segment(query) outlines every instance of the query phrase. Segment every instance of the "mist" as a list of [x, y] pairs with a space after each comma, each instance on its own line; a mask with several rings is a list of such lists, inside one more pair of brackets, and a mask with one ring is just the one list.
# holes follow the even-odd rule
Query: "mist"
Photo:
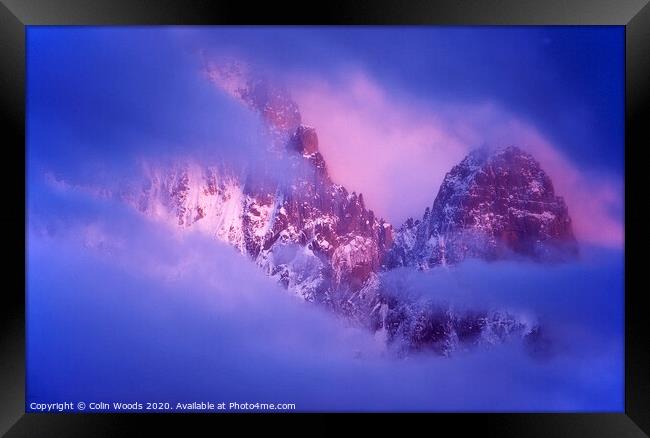
[[162, 29], [135, 28], [128, 32], [110, 27], [87, 31], [82, 28], [69, 27], [56, 32], [33, 28], [28, 30], [27, 89], [27, 157], [29, 170], [38, 177], [47, 171], [56, 177], [78, 185], [110, 186], [118, 179], [127, 179], [142, 173], [143, 165], [153, 161], [167, 163], [188, 160], [213, 164], [226, 163], [237, 170], [251, 165], [256, 160], [263, 161], [267, 139], [260, 118], [211, 85], [201, 74], [201, 59], [196, 53], [187, 50], [173, 37], [173, 33]]
[[517, 342], [460, 352], [449, 359], [421, 353], [400, 359], [391, 354], [371, 333], [297, 299], [264, 275], [250, 260], [229, 247], [194, 232], [174, 232], [114, 202], [75, 191], [63, 191], [34, 186], [28, 231], [27, 302], [27, 396], [29, 401], [76, 400], [94, 401], [247, 402], [296, 403], [298, 411], [623, 411], [622, 254], [616, 251], [586, 253], [576, 264], [540, 267], [524, 263], [466, 263], [452, 270], [386, 273], [401, 284], [398, 292], [450, 302], [459, 306], [500, 307], [530, 314], [551, 330], [557, 353], [543, 361], [529, 356]]

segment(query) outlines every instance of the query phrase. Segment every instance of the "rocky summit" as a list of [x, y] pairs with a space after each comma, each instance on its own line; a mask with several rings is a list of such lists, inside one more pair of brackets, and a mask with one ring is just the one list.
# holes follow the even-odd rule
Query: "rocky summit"
[[440, 265], [455, 264], [471, 257], [489, 261], [521, 257], [541, 261], [559, 261], [575, 257], [577, 248], [567, 207], [563, 199], [555, 194], [551, 180], [531, 155], [514, 146], [492, 150], [482, 148], [472, 152], [446, 175], [432, 206], [427, 207], [421, 220], [409, 219], [396, 233], [396, 243], [387, 257], [387, 266], [414, 266], [425, 269]]
[[282, 175], [263, 169], [248, 173], [234, 170], [226, 165], [213, 166], [186, 161], [169, 166], [149, 166], [141, 189], [125, 198], [142, 213], [182, 228], [195, 228], [231, 245], [250, 258], [280, 284], [305, 301], [316, 303], [353, 322], [367, 327], [400, 351], [434, 351], [444, 355], [474, 344], [502, 342], [513, 337], [520, 337], [538, 349], [546, 342], [538, 325], [499, 309], [479, 309], [461, 312], [431, 300], [424, 301], [401, 297], [384, 284], [383, 278], [395, 268], [425, 270], [459, 263], [469, 258], [491, 261], [523, 257], [538, 262], [567, 260], [578, 253], [566, 204], [554, 191], [551, 180], [532, 156], [516, 147], [489, 150], [485, 148], [472, 152], [446, 175], [432, 206], [426, 208], [421, 220], [408, 219], [397, 231], [366, 206], [362, 196], [331, 181], [325, 161], [320, 152], [316, 130], [302, 123], [298, 107], [285, 89], [274, 86], [238, 67], [211, 69], [207, 77], [260, 115], [272, 136], [273, 159], [284, 163]]

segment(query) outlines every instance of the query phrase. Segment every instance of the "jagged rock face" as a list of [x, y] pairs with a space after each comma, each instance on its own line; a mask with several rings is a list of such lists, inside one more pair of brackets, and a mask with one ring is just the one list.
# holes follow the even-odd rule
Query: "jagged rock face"
[[[363, 197], [331, 182], [324, 159], [318, 150], [318, 141], [315, 129], [299, 124], [290, 136], [281, 156], [271, 155], [288, 163], [287, 174], [275, 179], [272, 173], [258, 168], [254, 174], [238, 175], [226, 168], [209, 167], [188, 163], [175, 165], [171, 168], [154, 168], [149, 172], [138, 201], [137, 209], [152, 216], [162, 217], [169, 216], [181, 227], [196, 227], [232, 245], [249, 256], [281, 284], [306, 300], [318, 302], [338, 308], [352, 294], [363, 287], [378, 267], [392, 241], [392, 228], [365, 206]], [[283, 108], [291, 108], [286, 98], [266, 99], [270, 96], [265, 92], [254, 102], [264, 108], [263, 116], [287, 113], [282, 109], [273, 111], [273, 104], [281, 101]], [[237, 87], [237, 92], [248, 99], [254, 94]], [[277, 118], [273, 118], [273, 127], [278, 129]], [[283, 130], [290, 125], [281, 124]]]
[[401, 352], [428, 350], [447, 355], [458, 349], [480, 344], [493, 344], [515, 337], [522, 338], [533, 352], [546, 351], [547, 342], [539, 327], [505, 312], [480, 310], [459, 312], [441, 303], [405, 299], [391, 293], [382, 282], [386, 271], [399, 266], [422, 268], [458, 263], [471, 256], [489, 261], [521, 255], [541, 261], [575, 255], [577, 249], [565, 201], [555, 195], [551, 181], [531, 156], [512, 146], [492, 153], [485, 150], [474, 151], [447, 174], [432, 207], [427, 209], [422, 220], [409, 219], [397, 232], [365, 206], [363, 197], [331, 181], [325, 161], [318, 148], [318, 138], [314, 128], [302, 125], [298, 108], [285, 90], [256, 77], [243, 74], [240, 66], [210, 70], [209, 78], [260, 114], [271, 134], [273, 156], [289, 163], [288, 174], [279, 179], [263, 169], [255, 174], [240, 174], [224, 166], [207, 166], [189, 163], [149, 168], [141, 193], [127, 198], [141, 211], [148, 215], [170, 221], [174, 226], [195, 228], [230, 244], [249, 257], [282, 285], [305, 300], [325, 305], [338, 314], [369, 328]]
[[397, 243], [387, 258], [388, 266], [416, 266], [424, 268], [461, 262], [467, 258], [477, 258], [490, 261], [515, 257], [524, 257], [542, 261], [562, 260], [576, 255], [577, 247], [566, 204], [562, 198], [555, 195], [551, 180], [532, 156], [515, 147], [508, 147], [491, 152], [486, 149], [479, 149], [470, 154], [447, 174], [431, 209], [427, 208], [421, 221], [407, 220], [396, 235]]
[[251, 72], [245, 66], [228, 64], [210, 68], [208, 74], [211, 80], [260, 114], [282, 154], [291, 164], [292, 170], [288, 180], [283, 180], [271, 188], [259, 183], [247, 182], [242, 190], [248, 199], [242, 210], [243, 247], [265, 270], [282, 284], [309, 301], [323, 302], [335, 306], [367, 283], [371, 275], [379, 269], [379, 264], [392, 241], [392, 227], [376, 217], [372, 211], [367, 209], [361, 194], [350, 193], [343, 187], [332, 182], [323, 157], [318, 149], [318, 137], [314, 128], [301, 124], [301, 114], [287, 90]]
[[[471, 153], [446, 175], [432, 207], [425, 210], [422, 220], [409, 219], [395, 234], [395, 243], [386, 256], [385, 265], [389, 268], [404, 266], [426, 269], [438, 266], [456, 264], [468, 258], [476, 258], [488, 261], [523, 257], [539, 261], [556, 261], [574, 257], [578, 251], [566, 205], [561, 197], [555, 195], [552, 182], [532, 156], [515, 147], [509, 147], [491, 152], [486, 149], [480, 149]], [[526, 323], [515, 316], [502, 312], [456, 312], [439, 304], [414, 302], [395, 298], [382, 289], [377, 295], [372, 326], [384, 333], [389, 342], [398, 345], [405, 351], [428, 349], [445, 355], [458, 349], [479, 343], [494, 344], [513, 337], [523, 339], [525, 347], [534, 355], [547, 354], [549, 341], [543, 336], [539, 326]]]
[[[311, 154], [305, 153], [295, 156], [309, 165], [312, 172], [303, 172], [280, 192], [282, 202], [271, 229], [259, 254], [253, 254], [272, 276], [276, 276], [291, 288], [299, 290], [298, 294], [311, 301], [325, 302], [335, 306], [333, 291], [343, 287], [353, 290], [360, 288], [373, 272], [377, 271], [379, 262], [383, 257], [386, 250], [386, 235], [391, 233], [392, 229], [376, 218], [371, 210], [366, 209], [362, 196], [350, 193], [344, 187], [331, 183], [321, 154], [316, 152]], [[301, 277], [303, 285], [287, 280], [295, 275], [294, 259], [288, 260], [284, 257], [276, 257], [276, 253], [285, 251], [286, 247], [298, 244], [302, 248], [301, 261], [306, 257], [314, 259], [310, 267], [319, 266], [312, 274]]]
[[351, 291], [361, 288], [371, 274], [377, 271], [392, 230], [381, 220], [376, 219], [373, 212], [365, 207], [363, 197], [331, 182], [320, 153], [301, 155], [294, 152], [292, 163], [301, 168], [292, 179], [271, 184], [254, 184], [223, 168], [207, 167], [187, 163], [150, 171], [137, 200], [137, 208], [150, 216], [169, 219], [179, 227], [195, 227], [232, 245], [252, 258], [281, 283], [309, 301], [331, 302], [332, 290], [343, 286]]

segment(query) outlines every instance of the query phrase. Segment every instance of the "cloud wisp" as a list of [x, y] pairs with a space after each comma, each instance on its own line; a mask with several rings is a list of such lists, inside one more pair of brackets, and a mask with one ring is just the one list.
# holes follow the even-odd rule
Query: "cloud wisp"
[[431, 205], [445, 174], [471, 150], [483, 146], [495, 147], [515, 145], [531, 152], [552, 179], [557, 193], [566, 199], [578, 239], [587, 244], [621, 247], [624, 239], [622, 211], [622, 184], [615, 175], [585, 169], [570, 160], [532, 125], [501, 108], [493, 102], [462, 103], [456, 104], [431, 102], [386, 89], [366, 72], [357, 70], [340, 76], [346, 78], [335, 82], [316, 79], [293, 80], [297, 85], [294, 93], [306, 122], [317, 127], [322, 151], [335, 178], [351, 188], [363, 193], [369, 204], [397, 226], [408, 216], [419, 217], [426, 206]]

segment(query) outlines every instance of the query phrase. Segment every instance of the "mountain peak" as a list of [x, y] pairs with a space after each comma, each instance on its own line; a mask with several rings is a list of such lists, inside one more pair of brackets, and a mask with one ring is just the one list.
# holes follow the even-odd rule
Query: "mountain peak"
[[487, 260], [521, 257], [542, 261], [553, 261], [575, 256], [578, 251], [568, 210], [563, 198], [556, 196], [551, 180], [531, 154], [513, 145], [495, 149], [481, 148], [473, 151], [446, 174], [429, 214], [418, 224], [412, 221], [401, 229], [401, 234], [396, 240], [401, 243], [390, 254], [389, 265], [414, 264], [423, 268], [459, 262], [467, 258], [476, 258]]
[[382, 279], [381, 270], [399, 266], [423, 268], [458, 263], [470, 257], [489, 261], [517, 257], [552, 260], [558, 255], [574, 255], [577, 249], [566, 204], [555, 193], [550, 179], [531, 155], [515, 146], [475, 149], [448, 172], [431, 207], [427, 207], [421, 220], [409, 220], [397, 231], [367, 208], [362, 194], [349, 191], [330, 180], [315, 129], [302, 123], [299, 110], [287, 91], [240, 65], [213, 67], [209, 78], [261, 116], [271, 138], [272, 150], [290, 164], [280, 183], [270, 176], [276, 173], [264, 169], [239, 175], [220, 167], [188, 166], [152, 174], [137, 200], [139, 210], [156, 217], [170, 217], [175, 226], [196, 228], [229, 243], [248, 256], [272, 278], [303, 299], [323, 305], [372, 329], [382, 331], [389, 342], [397, 341], [417, 350], [427, 346], [444, 354], [454, 350], [457, 343], [475, 344], [483, 335], [492, 343], [492, 326], [509, 327], [507, 335], [526, 336], [532, 329], [511, 316], [482, 314], [465, 315], [392, 297]]

